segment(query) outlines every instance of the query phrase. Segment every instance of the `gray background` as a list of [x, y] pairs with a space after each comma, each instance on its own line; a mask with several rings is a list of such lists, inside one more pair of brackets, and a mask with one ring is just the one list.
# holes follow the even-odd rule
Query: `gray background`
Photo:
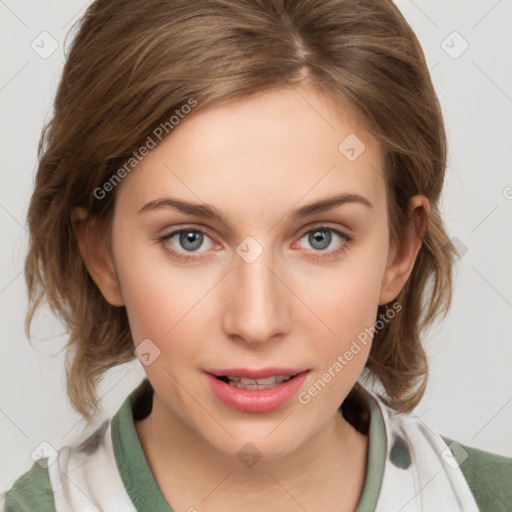
[[[512, 456], [512, 388], [511, 384], [512, 328], [512, 239], [510, 232], [512, 213], [512, 4], [511, 0], [443, 1], [398, 0], [397, 4], [416, 32], [424, 50], [443, 109], [449, 141], [449, 166], [442, 208], [449, 232], [464, 254], [458, 264], [453, 306], [445, 322], [431, 330], [425, 343], [431, 359], [431, 377], [426, 395], [416, 410], [417, 416], [437, 432], [469, 445]], [[22, 271], [27, 245], [25, 220], [36, 164], [36, 151], [41, 128], [51, 111], [50, 107], [64, 58], [63, 47], [65, 35], [89, 2], [73, 0], [31, 1], [0, 0], [0, 34], [3, 52], [0, 71], [1, 136], [0, 219], [0, 344], [0, 490], [5, 490], [33, 464], [32, 454], [44, 440], [57, 449], [82, 435], [85, 423], [70, 405], [65, 393], [62, 348], [66, 338], [62, 328], [47, 310], [39, 313], [33, 326], [34, 346], [30, 345], [23, 331], [27, 295]], [[138, 361], [110, 370], [101, 386], [103, 417], [111, 416], [144, 375]], [[49, 57], [52, 40], [41, 32], [48, 32], [59, 46]]]

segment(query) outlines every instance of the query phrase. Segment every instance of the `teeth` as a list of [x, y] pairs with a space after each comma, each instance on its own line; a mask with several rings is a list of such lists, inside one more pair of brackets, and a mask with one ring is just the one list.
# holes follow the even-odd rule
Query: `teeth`
[[247, 389], [265, 389], [273, 387], [277, 385], [290, 379], [292, 376], [274, 376], [266, 378], [262, 378], [254, 379], [236, 376], [227, 376], [230, 385], [235, 387]]

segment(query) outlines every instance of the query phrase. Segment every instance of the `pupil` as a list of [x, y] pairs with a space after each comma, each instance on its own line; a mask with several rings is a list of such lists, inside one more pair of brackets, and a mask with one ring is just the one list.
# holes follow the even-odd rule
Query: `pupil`
[[[320, 250], [322, 250], [329, 246], [331, 239], [331, 232], [324, 230], [318, 230], [310, 235], [310, 242], [312, 246]], [[315, 245], [319, 238], [320, 243], [321, 241], [320, 246]]]
[[[180, 242], [184, 248], [191, 250], [197, 249], [201, 246], [202, 240], [202, 234], [189, 231], [190, 232], [183, 232], [180, 237]], [[192, 245], [186, 245], [190, 243]]]

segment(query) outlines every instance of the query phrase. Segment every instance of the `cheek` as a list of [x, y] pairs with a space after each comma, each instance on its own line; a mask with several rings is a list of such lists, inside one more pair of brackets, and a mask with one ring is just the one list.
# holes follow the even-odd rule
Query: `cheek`
[[191, 321], [194, 317], [193, 310], [207, 291], [207, 286], [199, 286], [200, 278], [194, 279], [187, 278], [176, 269], [172, 271], [168, 268], [160, 268], [153, 266], [150, 271], [148, 267], [138, 270], [123, 280], [123, 294], [135, 344], [146, 338], [151, 338], [157, 345], [163, 345], [178, 334], [184, 331], [192, 338], [197, 324]]
[[372, 338], [370, 328], [374, 326], [378, 305], [378, 287], [375, 283], [375, 277], [368, 273], [351, 272], [340, 276], [339, 281], [331, 280], [328, 289], [324, 288], [325, 293], [318, 300], [317, 304], [320, 318], [328, 328], [322, 336], [318, 337], [318, 324], [316, 338], [321, 340], [321, 345], [317, 344], [315, 350], [321, 358], [323, 368], [328, 369], [342, 356], [343, 373], [348, 382], [355, 381], [364, 367], [371, 345]]
[[320, 401], [325, 401], [334, 406], [342, 401], [357, 380], [365, 365], [371, 348], [373, 330], [377, 315], [382, 277], [384, 273], [387, 259], [387, 243], [384, 237], [374, 236], [352, 251], [339, 266], [332, 268], [332, 272], [328, 275], [323, 271], [307, 278], [301, 288], [302, 292], [325, 326], [322, 330], [322, 336], [318, 335], [318, 320], [311, 324], [311, 330], [308, 337], [316, 342], [310, 346], [319, 357], [318, 373], [321, 381], [317, 387], [322, 390], [323, 383], [329, 382], [328, 386], [331, 392], [324, 394]]
[[203, 391], [198, 380], [188, 380], [188, 370], [198, 366], [197, 356], [205, 351], [203, 345], [205, 336], [199, 332], [205, 321], [197, 316], [201, 314], [201, 299], [205, 294], [205, 290], [190, 286], [191, 280], [185, 281], [179, 270], [153, 267], [141, 267], [124, 281], [123, 291], [126, 295], [125, 303], [135, 347], [140, 346], [139, 351], [143, 354], [149, 352], [150, 358], [146, 363], [141, 359], [146, 374], [155, 388], [172, 403], [187, 406], [187, 392], [182, 389], [183, 384], [187, 391], [197, 396]]
[[[308, 351], [316, 358], [315, 372], [307, 386], [297, 397], [300, 404], [307, 406], [304, 411], [309, 421], [314, 422], [321, 418], [325, 420], [343, 401], [358, 379], [365, 366], [372, 345], [372, 329], [375, 323], [379, 296], [379, 278], [383, 273], [378, 261], [373, 261], [373, 265], [365, 264], [351, 266], [347, 265], [344, 269], [338, 269], [335, 275], [323, 281], [323, 286], [314, 288], [313, 283], [309, 281], [310, 286], [302, 288], [305, 294], [309, 288], [308, 300], [318, 312], [318, 316], [326, 328], [319, 329], [317, 320], [311, 323], [307, 338], [311, 340]], [[310, 292], [315, 289], [315, 293]]]
[[[332, 266], [329, 270], [320, 268], [312, 272], [302, 272], [302, 277], [295, 277], [298, 292], [311, 307], [325, 326], [324, 332], [328, 338], [337, 339], [342, 346], [355, 337], [366, 328], [374, 325], [379, 301], [381, 284], [387, 260], [386, 243], [377, 238], [359, 247], [352, 252], [337, 266]], [[318, 327], [318, 319], [315, 326]]]
[[[162, 349], [182, 329], [192, 327], [187, 325], [188, 313], [207, 291], [204, 281], [197, 269], [188, 269], [184, 267], [177, 267], [170, 264], [163, 250], [146, 240], [142, 240], [140, 234], [130, 232], [119, 229], [119, 235], [115, 241], [116, 267], [128, 316], [134, 344], [138, 345], [143, 339], [149, 339]], [[135, 239], [138, 243], [131, 243]]]

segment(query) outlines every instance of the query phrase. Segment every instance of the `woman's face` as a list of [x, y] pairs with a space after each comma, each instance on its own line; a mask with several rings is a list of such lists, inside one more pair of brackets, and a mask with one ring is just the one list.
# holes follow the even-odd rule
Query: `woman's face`
[[288, 454], [340, 419], [337, 410], [363, 370], [372, 342], [363, 332], [374, 325], [378, 304], [394, 299], [397, 292], [389, 282], [389, 233], [382, 156], [376, 142], [343, 107], [308, 86], [280, 89], [193, 113], [172, 130], [171, 135], [158, 144], [118, 186], [112, 238], [113, 259], [133, 336], [143, 367], [167, 416], [224, 453], [235, 454], [249, 441], [267, 458]]

